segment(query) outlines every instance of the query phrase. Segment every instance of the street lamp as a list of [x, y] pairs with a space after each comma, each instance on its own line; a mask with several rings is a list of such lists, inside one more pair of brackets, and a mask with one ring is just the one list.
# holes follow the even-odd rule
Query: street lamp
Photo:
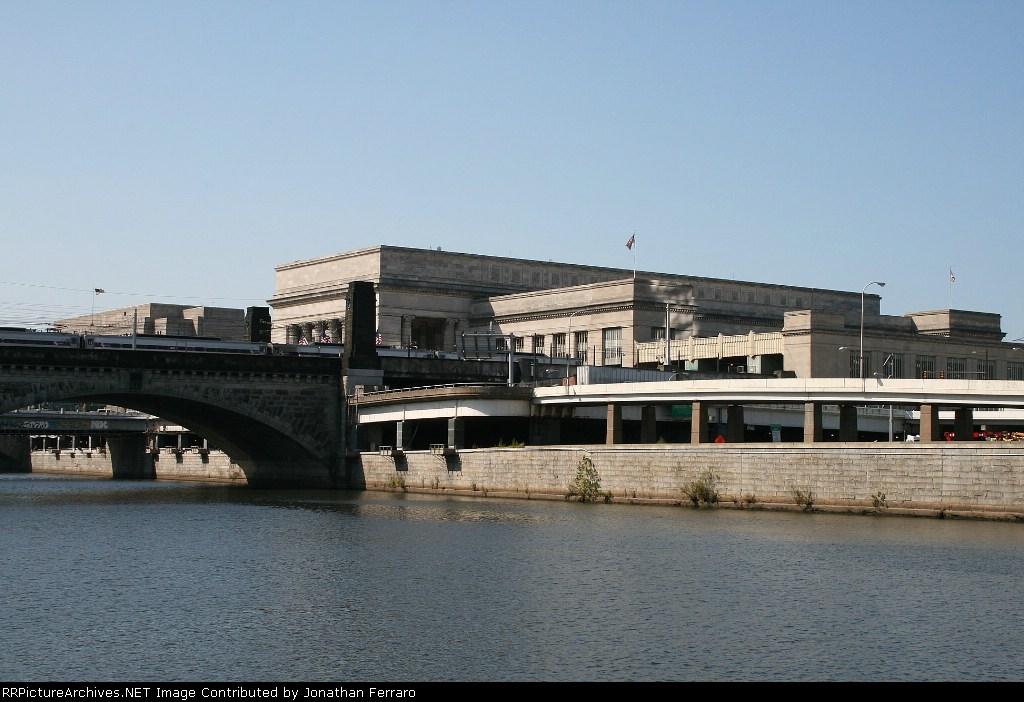
[[872, 285], [877, 285], [884, 288], [885, 283], [880, 281], [873, 281], [868, 283], [862, 288], [861, 299], [860, 334], [859, 369], [859, 374], [862, 381], [863, 388], [865, 378], [864, 357], [864, 326], [865, 304], [865, 295], [866, 289]]
[[568, 392], [570, 373], [571, 341], [572, 318], [577, 314], [583, 311], [581, 310], [576, 310], [569, 315], [568, 322], [568, 330], [566, 340], [566, 392]]

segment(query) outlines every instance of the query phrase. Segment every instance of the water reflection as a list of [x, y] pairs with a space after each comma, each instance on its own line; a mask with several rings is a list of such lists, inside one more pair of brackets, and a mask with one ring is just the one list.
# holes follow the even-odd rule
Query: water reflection
[[4, 545], [0, 567], [7, 590], [0, 620], [8, 642], [0, 650], [0, 668], [8, 679], [34, 680], [325, 681], [540, 680], [1013, 680], [1020, 677], [1023, 634], [1018, 630], [1012, 596], [1024, 575], [1020, 524], [610, 505], [361, 492], [249, 490], [245, 487], [0, 475], [0, 527]]

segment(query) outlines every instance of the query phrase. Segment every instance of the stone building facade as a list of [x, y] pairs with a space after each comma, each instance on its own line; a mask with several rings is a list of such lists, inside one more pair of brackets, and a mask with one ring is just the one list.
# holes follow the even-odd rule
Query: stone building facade
[[213, 337], [231, 341], [241, 341], [247, 338], [244, 321], [245, 311], [240, 309], [155, 303], [148, 303], [114, 310], [97, 311], [93, 314], [58, 320], [53, 323], [58, 329], [75, 333], [109, 335], [129, 335], [133, 333], [157, 335]]
[[[378, 325], [383, 346], [461, 351], [466, 335], [516, 335], [522, 350], [581, 357], [599, 352], [599, 363], [633, 366], [632, 344], [663, 336], [668, 313], [671, 338], [781, 330], [785, 311], [813, 308], [848, 315], [860, 310], [860, 293], [661, 274], [640, 273], [619, 269], [388, 246], [378, 246], [277, 266], [275, 295], [269, 302], [274, 311], [273, 342], [295, 342], [301, 334], [324, 328], [341, 328], [348, 284], [358, 280], [373, 281], [377, 291]], [[879, 298], [871, 294], [867, 298], [868, 311], [878, 314]]]
[[[380, 245], [276, 266], [272, 341], [294, 343], [304, 334], [310, 341], [326, 329], [333, 341], [342, 341], [347, 290], [352, 281], [372, 281], [377, 297], [377, 326], [382, 346], [463, 353], [489, 343], [500, 349], [511, 339], [516, 353], [575, 359], [588, 365], [726, 372], [732, 369], [765, 374], [789, 373], [801, 377], [856, 377], [859, 373], [911, 378], [930, 373], [960, 377], [1024, 379], [1024, 352], [1003, 341], [999, 314], [956, 310], [913, 312], [898, 316], [881, 314], [878, 294], [668, 274]], [[768, 334], [780, 336], [772, 352], [685, 356], [686, 341]], [[863, 324], [863, 369], [859, 359]]]

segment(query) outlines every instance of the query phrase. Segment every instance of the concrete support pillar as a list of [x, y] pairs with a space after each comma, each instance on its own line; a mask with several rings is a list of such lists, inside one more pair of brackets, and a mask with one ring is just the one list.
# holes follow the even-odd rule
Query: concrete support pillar
[[108, 440], [112, 472], [113, 477], [127, 479], [154, 478], [155, 474], [152, 457], [146, 450], [146, 437], [142, 435], [128, 435], [124, 436], [111, 436]]
[[21, 435], [0, 436], [0, 472], [31, 472], [31, 441], [29, 436]]
[[929, 404], [920, 406], [919, 411], [920, 424], [919, 428], [920, 438], [921, 442], [929, 442], [942, 440], [941, 428], [939, 420], [939, 406]]
[[743, 443], [745, 434], [744, 411], [743, 405], [732, 405], [728, 407], [726, 434], [726, 441], [729, 443]]
[[622, 444], [622, 406], [611, 402], [607, 407], [607, 418], [606, 445]]
[[969, 407], [959, 407], [955, 409], [954, 420], [954, 441], [969, 441], [973, 440], [973, 408]]
[[839, 405], [839, 437], [840, 441], [849, 442], [854, 442], [858, 441], [857, 413], [857, 407], [854, 405]]
[[705, 402], [697, 401], [692, 402], [691, 423], [691, 444], [708, 443], [708, 407]]
[[529, 428], [530, 434], [529, 445], [556, 445], [561, 443], [561, 422], [560, 418], [551, 416], [532, 416], [529, 421]]
[[448, 448], [461, 449], [465, 448], [465, 420], [461, 418], [448, 418], [448, 433], [447, 444]]
[[809, 402], [805, 403], [804, 416], [804, 442], [809, 443], [822, 442], [823, 438], [822, 415], [822, 407], [821, 403]]
[[640, 442], [648, 444], [657, 442], [656, 407], [652, 406], [642, 406], [641, 411]]
[[405, 443], [407, 439], [405, 435], [406, 423], [404, 420], [396, 422], [396, 435], [395, 446], [394, 448], [402, 450], [407, 448]]

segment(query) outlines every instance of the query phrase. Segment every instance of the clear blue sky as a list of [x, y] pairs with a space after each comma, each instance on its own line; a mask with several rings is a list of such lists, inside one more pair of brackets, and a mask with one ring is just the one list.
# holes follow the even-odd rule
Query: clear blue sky
[[635, 266], [644, 270], [857, 291], [881, 279], [885, 315], [952, 307], [1000, 313], [1008, 339], [1024, 336], [1024, 250], [1024, 3], [1020, 0], [602, 1], [216, 1], [3, 0], [0, 4], [0, 324], [36, 325], [61, 317], [152, 301], [243, 307], [263, 304], [273, 294], [275, 265], [381, 243], [632, 269], [635, 255], [624, 244], [636, 232]]

